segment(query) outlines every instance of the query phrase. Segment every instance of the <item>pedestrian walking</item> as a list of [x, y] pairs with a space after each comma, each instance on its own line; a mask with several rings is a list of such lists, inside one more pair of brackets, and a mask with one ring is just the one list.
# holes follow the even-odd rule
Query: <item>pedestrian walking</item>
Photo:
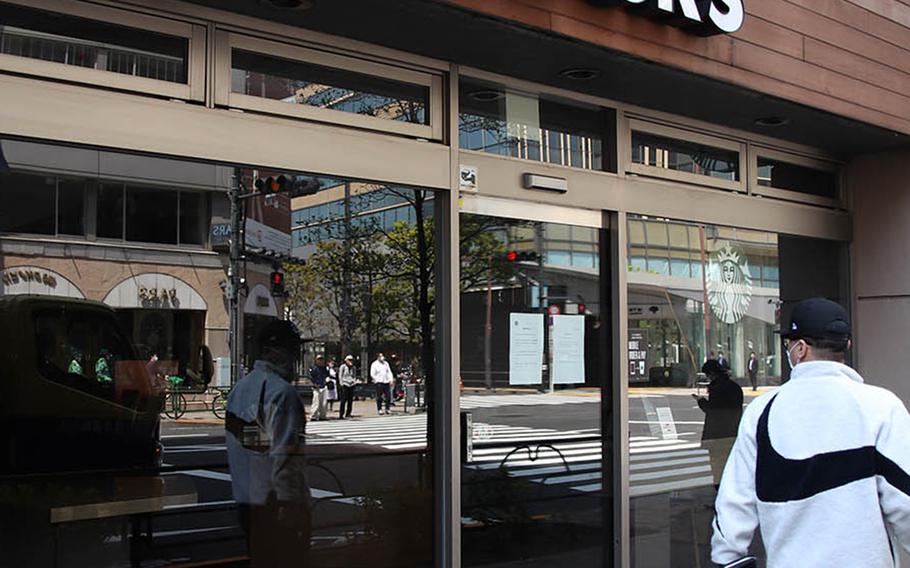
[[730, 365], [728, 359], [727, 359], [722, 351], [718, 352], [717, 362], [720, 366], [729, 370], [730, 369]]
[[340, 412], [339, 418], [344, 419], [352, 416], [354, 396], [354, 392], [358, 381], [354, 364], [354, 359], [352, 355], [347, 355], [344, 360], [338, 371], [339, 388]]
[[327, 390], [326, 383], [330, 376], [325, 359], [322, 355], [316, 357], [314, 366], [310, 371], [310, 379], [312, 386], [313, 395], [310, 412], [311, 420], [324, 420], [326, 416]]
[[334, 403], [338, 398], [338, 390], [337, 371], [335, 367], [334, 359], [330, 357], [327, 362], [327, 368], [329, 375], [326, 381], [326, 398], [328, 410], [329, 413], [334, 412]]
[[[377, 357], [373, 362], [370, 369], [370, 375], [375, 385], [376, 391], [376, 402], [378, 414], [389, 414], [390, 410], [391, 386], [394, 380], [394, 376], [389, 364], [386, 360], [384, 354], [380, 352]], [[383, 400], [385, 408], [383, 413]]]
[[260, 357], [249, 374], [239, 381], [228, 396], [225, 429], [227, 451], [233, 496], [238, 505], [241, 526], [245, 534], [251, 567], [260, 568], [293, 565], [307, 566], [311, 535], [310, 492], [304, 473], [305, 459], [303, 450], [305, 423], [304, 406], [291, 382], [295, 376], [296, 362], [300, 344], [299, 336], [290, 321], [276, 320], [265, 327], [259, 337]]
[[844, 363], [851, 344], [851, 326], [843, 307], [827, 299], [815, 298], [798, 302], [781, 333], [792, 370], [790, 380], [775, 392], [761, 395], [746, 408], [719, 489], [713, 526], [712, 561], [725, 565], [747, 555], [755, 529], [760, 527], [767, 558], [767, 568], [894, 567], [889, 534], [910, 551], [910, 462], [910, 416], [900, 399], [887, 390], [864, 384], [862, 376]]
[[699, 397], [693, 394], [700, 408], [705, 414], [702, 436], [702, 446], [708, 450], [711, 470], [715, 488], [719, 485], [724, 467], [734, 442], [743, 407], [743, 389], [731, 379], [728, 369], [720, 365], [719, 361], [710, 360], [703, 365], [702, 370], [710, 381], [707, 389], [708, 397]]
[[759, 362], [756, 353], [752, 350], [748, 363], [748, 373], [750, 382], [752, 387], [752, 391], [757, 391], [757, 380], [758, 368]]

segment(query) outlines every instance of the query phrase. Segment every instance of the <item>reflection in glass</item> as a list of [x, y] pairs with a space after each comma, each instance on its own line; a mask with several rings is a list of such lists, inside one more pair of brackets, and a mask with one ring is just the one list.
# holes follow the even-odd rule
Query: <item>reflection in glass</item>
[[186, 65], [188, 41], [185, 39], [57, 13], [0, 3], [0, 53], [133, 76], [178, 83], [187, 83]]
[[[841, 297], [844, 264], [837, 262], [843, 245], [759, 231], [635, 216], [629, 216], [628, 324], [630, 468], [631, 557], [633, 567], [710, 565], [711, 526], [716, 488], [735, 438], [742, 407], [757, 396], [775, 389], [789, 377], [778, 334], [784, 297], [795, 299], [819, 295]], [[756, 542], [753, 553], [762, 558], [761, 542]], [[662, 270], [669, 258], [670, 274]]]
[[55, 231], [56, 191], [56, 179], [52, 176], [48, 177], [33, 174], [0, 172], [0, 230], [7, 232], [43, 234], [53, 235]]
[[[430, 428], [435, 367], [436, 257], [437, 227], [433, 191], [320, 177], [321, 191], [315, 195], [295, 199], [292, 213], [293, 255], [306, 263], [286, 266], [289, 295], [287, 309], [307, 342], [304, 350], [303, 381], [340, 402], [326, 410], [325, 418], [307, 424], [307, 452], [320, 466], [308, 468], [313, 492], [313, 561], [348, 566], [432, 566], [433, 521]], [[321, 386], [326, 373], [334, 373], [337, 395], [333, 396]], [[390, 397], [393, 405], [379, 404], [379, 394]]]
[[[252, 388], [243, 409], [226, 404], [231, 388], [211, 372], [216, 362], [204, 343], [220, 336], [211, 323], [225, 320], [220, 301], [202, 302], [188, 294], [193, 285], [217, 300], [224, 271], [210, 253], [149, 251], [108, 241], [103, 246], [113, 259], [74, 257], [76, 269], [55, 281], [49, 268], [23, 269], [15, 278], [41, 279], [42, 286], [66, 293], [79, 287], [97, 301], [30, 295], [0, 297], [0, 363], [7, 378], [0, 386], [0, 548], [8, 565], [37, 567], [78, 566], [252, 565], [250, 539], [281, 556], [279, 564], [305, 563], [301, 550], [310, 549], [309, 566], [432, 566], [434, 550], [433, 387], [436, 376], [436, 195], [428, 190], [322, 178], [319, 193], [294, 200], [302, 230], [319, 228], [316, 237], [292, 251], [307, 262], [283, 264], [288, 297], [270, 297], [266, 277], [278, 261], [248, 249], [244, 332], [255, 336], [276, 317], [263, 315], [268, 308], [296, 324], [301, 365], [290, 365], [280, 399], [261, 405], [270, 422], [285, 420], [291, 407], [299, 427], [315, 391], [309, 371], [317, 354], [334, 360], [336, 389], [352, 395], [342, 411], [338, 403], [321, 421], [307, 415], [304, 431], [279, 446], [303, 453], [264, 474], [281, 478], [293, 474], [298, 495], [261, 493], [254, 507], [244, 507], [234, 489], [243, 485], [244, 466], [229, 468], [226, 445], [245, 438], [244, 430], [226, 432], [224, 417], [229, 410], [258, 432], [258, 389]], [[186, 191], [157, 178], [142, 186], [97, 178], [73, 181], [35, 176], [26, 181], [50, 186], [46, 202], [53, 206], [57, 186], [70, 192], [84, 186], [97, 221], [96, 232], [110, 237], [186, 243], [195, 238], [210, 209], [206, 193]], [[390, 413], [377, 414], [369, 368], [379, 352], [385, 353], [392, 377]], [[124, 177], [147, 180], [161, 162], [136, 156], [119, 162]], [[264, 200], [263, 223], [274, 214], [289, 231], [291, 198]], [[270, 357], [256, 345], [245, 360], [250, 388], [257, 386], [256, 363]], [[253, 169], [233, 169], [244, 183], [253, 179]], [[171, 412], [183, 400], [182, 416], [176, 420], [159, 411]], [[227, 352], [221, 344], [216, 361], [224, 368]], [[296, 552], [287, 552], [285, 536], [295, 538]], [[96, 292], [85, 283], [105, 281]], [[46, 207], [52, 228], [56, 210]], [[117, 308], [104, 307], [96, 300], [105, 299]]]
[[58, 186], [57, 219], [57, 233], [68, 235], [85, 235], [84, 219], [85, 215], [84, 208], [85, 182], [81, 180], [60, 179]]
[[758, 161], [757, 181], [760, 186], [770, 187], [788, 190], [810, 195], [834, 199], [838, 198], [838, 175], [834, 172], [802, 166], [759, 156]]
[[178, 208], [178, 192], [127, 186], [126, 191], [126, 240], [133, 241], [167, 244], [177, 244]]
[[727, 150], [685, 140], [675, 139], [639, 131], [632, 131], [632, 162], [639, 164], [734, 181], [739, 181], [739, 152]]
[[603, 482], [600, 393], [605, 334], [601, 318], [599, 264], [599, 232], [589, 228], [469, 214], [460, 215], [461, 301], [462, 436], [471, 442], [472, 449], [464, 452], [462, 467], [462, 557], [464, 566], [527, 564], [548, 565], [572, 559], [583, 565], [600, 565], [610, 552], [603, 530]]
[[284, 102], [340, 111], [415, 124], [428, 124], [429, 88], [422, 86], [299, 61], [295, 61], [234, 49], [232, 53], [232, 92]]
[[549, 163], [596, 170], [604, 169], [604, 141], [610, 129], [607, 111], [577, 103], [569, 104], [509, 91], [497, 86], [465, 79], [460, 85], [459, 104], [459, 142], [461, 148]]

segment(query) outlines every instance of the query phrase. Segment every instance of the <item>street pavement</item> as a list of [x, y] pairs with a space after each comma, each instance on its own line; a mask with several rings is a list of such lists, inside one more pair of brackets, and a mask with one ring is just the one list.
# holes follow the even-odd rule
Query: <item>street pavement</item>
[[[462, 409], [473, 413], [473, 459], [463, 467], [476, 474], [503, 472], [510, 479], [540, 488], [539, 494], [558, 499], [591, 496], [601, 493], [603, 444], [600, 434], [601, 408], [598, 392], [586, 390], [554, 393], [462, 393]], [[314, 469], [308, 475], [314, 499], [319, 503], [314, 512], [314, 547], [339, 547], [363, 529], [362, 498], [384, 481], [391, 486], [403, 476], [416, 483], [421, 451], [427, 444], [427, 418], [425, 413], [405, 413], [397, 406], [391, 415], [377, 416], [373, 401], [357, 401], [354, 419], [332, 419], [307, 423], [306, 448]], [[231, 491], [231, 476], [227, 469], [223, 426], [209, 413], [191, 413], [182, 421], [163, 420], [164, 463], [178, 469], [164, 476], [189, 481], [196, 489], [197, 503], [174, 507], [165, 518], [155, 524], [155, 538], [171, 544], [174, 552], [200, 559], [209, 551], [222, 557], [244, 553]], [[635, 390], [629, 397], [629, 442], [630, 496], [634, 499], [665, 493], [710, 488], [713, 483], [707, 452], [699, 444], [704, 415], [691, 397], [692, 389], [665, 389], [661, 391]], [[578, 509], [578, 501], [565, 509]]]

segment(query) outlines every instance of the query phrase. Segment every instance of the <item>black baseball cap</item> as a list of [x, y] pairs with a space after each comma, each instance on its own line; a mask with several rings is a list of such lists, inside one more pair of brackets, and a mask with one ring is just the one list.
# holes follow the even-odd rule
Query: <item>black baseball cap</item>
[[276, 319], [267, 324], [260, 333], [259, 338], [259, 346], [261, 350], [267, 347], [277, 347], [291, 350], [296, 352], [301, 342], [300, 337], [295, 325], [291, 322], [287, 320], [278, 320]]
[[845, 309], [839, 304], [825, 298], [817, 297], [800, 301], [793, 308], [789, 320], [781, 330], [781, 337], [787, 339], [799, 338], [814, 339], [839, 339], [850, 338], [852, 334], [851, 326]]

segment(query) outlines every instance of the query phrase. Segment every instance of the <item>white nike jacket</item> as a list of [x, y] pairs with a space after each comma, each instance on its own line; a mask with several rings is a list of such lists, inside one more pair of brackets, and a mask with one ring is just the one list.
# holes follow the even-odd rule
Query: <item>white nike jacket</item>
[[892, 533], [904, 548], [910, 551], [910, 445], [910, 416], [901, 401], [888, 390], [864, 384], [862, 378], [851, 368], [835, 362], [816, 361], [797, 364], [788, 382], [775, 392], [759, 397], [744, 410], [737, 438], [725, 468], [717, 498], [712, 541], [712, 561], [723, 565], [747, 555], [755, 529], [759, 526], [767, 554], [767, 568], [825, 568], [840, 567], [885, 568], [894, 566], [888, 532]]

